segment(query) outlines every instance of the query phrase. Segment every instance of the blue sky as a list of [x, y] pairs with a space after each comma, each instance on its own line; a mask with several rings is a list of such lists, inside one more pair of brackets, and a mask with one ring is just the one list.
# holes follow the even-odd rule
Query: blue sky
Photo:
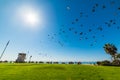
[[[119, 52], [120, 44], [120, 36], [119, 38], [120, 30], [120, 22], [119, 24], [120, 18], [119, 19], [120, 13], [120, 1], [118, 0], [0, 0], [0, 46], [1, 54], [8, 40], [10, 40], [10, 43], [2, 58], [2, 60], [15, 60], [17, 57], [18, 53], [23, 52], [27, 53], [27, 57], [26, 61], [32, 54], [32, 60], [45, 61], [50, 61], [48, 60], [55, 61], [96, 61], [101, 60], [110, 59], [110, 56], [106, 54], [104, 50], [103, 49], [104, 44], [107, 43], [111, 43], [115, 44], [118, 49], [118, 53]], [[35, 17], [27, 16], [30, 14], [38, 16], [34, 18]]]

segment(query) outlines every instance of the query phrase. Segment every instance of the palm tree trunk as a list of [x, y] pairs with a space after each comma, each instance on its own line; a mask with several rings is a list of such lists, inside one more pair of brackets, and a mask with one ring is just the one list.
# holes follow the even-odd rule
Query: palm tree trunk
[[118, 59], [116, 57], [115, 55], [111, 56], [113, 57], [113, 61]]

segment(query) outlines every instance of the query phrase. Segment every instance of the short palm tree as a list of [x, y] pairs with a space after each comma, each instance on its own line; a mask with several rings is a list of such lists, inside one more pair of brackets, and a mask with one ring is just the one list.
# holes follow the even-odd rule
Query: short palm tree
[[117, 50], [116, 46], [112, 44], [108, 43], [103, 46], [105, 47], [103, 47], [106, 53], [111, 55], [112, 59], [115, 60], [116, 60]]

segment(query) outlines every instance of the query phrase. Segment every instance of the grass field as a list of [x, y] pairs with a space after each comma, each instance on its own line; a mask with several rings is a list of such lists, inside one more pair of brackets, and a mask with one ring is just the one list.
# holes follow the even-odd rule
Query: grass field
[[83, 65], [77, 65], [61, 64], [0, 64], [0, 80], [120, 80], [120, 67], [115, 67], [99, 66]]

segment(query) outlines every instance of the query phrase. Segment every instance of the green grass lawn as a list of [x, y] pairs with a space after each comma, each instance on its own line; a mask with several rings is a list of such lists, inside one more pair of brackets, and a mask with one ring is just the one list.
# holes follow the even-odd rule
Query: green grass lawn
[[0, 64], [0, 80], [120, 80], [120, 67], [103, 66], [99, 66], [83, 65], [77, 65], [61, 64]]

